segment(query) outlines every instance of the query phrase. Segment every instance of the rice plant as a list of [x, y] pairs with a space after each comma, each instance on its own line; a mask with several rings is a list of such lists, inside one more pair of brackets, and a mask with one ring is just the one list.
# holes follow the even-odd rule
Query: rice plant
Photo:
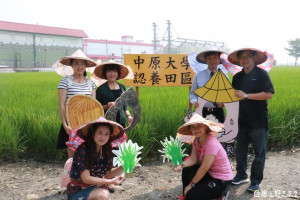
[[139, 147], [137, 143], [133, 143], [131, 142], [133, 141], [129, 140], [119, 145], [118, 144], [119, 150], [115, 150], [111, 151], [117, 156], [113, 158], [113, 165], [116, 166], [123, 166], [124, 172], [127, 173], [131, 173], [133, 172], [133, 168], [137, 165], [139, 165], [138, 163], [141, 158], [136, 157], [141, 153], [140, 150], [144, 147]]
[[163, 154], [163, 161], [164, 163], [166, 158], [168, 161], [171, 160], [175, 166], [178, 165], [182, 164], [182, 159], [184, 156], [188, 156], [188, 154], [185, 154], [185, 149], [182, 149], [183, 144], [184, 145], [182, 141], [181, 141], [177, 138], [174, 139], [171, 135], [169, 141], [166, 136], [164, 142], [160, 141], [164, 148], [162, 149], [164, 150], [158, 150], [159, 152]]
[[[26, 155], [33, 157], [52, 159], [59, 158], [67, 153], [56, 150], [56, 142], [61, 122], [60, 119], [58, 106], [57, 87], [59, 82], [62, 77], [53, 72], [34, 72], [30, 73], [6, 73], [0, 74], [0, 160], [14, 160], [21, 156]], [[141, 154], [142, 159], [148, 158], [159, 157], [159, 152], [157, 151], [161, 146], [160, 142], [166, 137], [175, 137], [179, 126], [184, 123], [185, 110], [189, 108], [189, 102], [188, 97], [189, 91], [189, 87], [141, 87], [139, 90], [139, 98], [142, 109], [142, 115], [140, 123], [132, 130], [127, 133], [128, 138], [144, 147]], [[299, 113], [300, 107], [300, 86], [299, 82], [300, 78], [300, 67], [275, 67], [269, 72], [275, 89], [275, 93], [272, 99], [268, 100], [269, 106], [269, 123], [268, 148], [277, 148], [290, 147], [300, 143], [300, 117]]]

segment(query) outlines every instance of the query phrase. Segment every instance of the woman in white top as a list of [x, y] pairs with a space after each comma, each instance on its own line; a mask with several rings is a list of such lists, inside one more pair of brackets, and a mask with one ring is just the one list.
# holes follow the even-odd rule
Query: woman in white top
[[[66, 143], [69, 139], [69, 135], [72, 130], [71, 129], [67, 122], [66, 113], [66, 108], [65, 106], [68, 98], [76, 94], [80, 94], [89, 95], [95, 98], [95, 91], [96, 87], [94, 83], [87, 77], [86, 67], [92, 67], [96, 65], [94, 61], [86, 56], [81, 50], [78, 50], [70, 56], [65, 57], [60, 60], [61, 63], [65, 65], [72, 66], [74, 72], [73, 75], [65, 77], [61, 80], [58, 86], [59, 110], [62, 123], [57, 142], [57, 149], [62, 149], [67, 148]], [[68, 158], [73, 157], [74, 152], [68, 149]]]

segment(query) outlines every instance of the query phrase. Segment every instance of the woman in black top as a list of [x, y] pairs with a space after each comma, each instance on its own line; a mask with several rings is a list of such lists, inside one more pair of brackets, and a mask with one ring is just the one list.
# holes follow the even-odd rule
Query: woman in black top
[[[108, 62], [98, 65], [95, 70], [94, 73], [96, 76], [102, 79], [106, 79], [108, 81], [103, 84], [97, 88], [96, 93], [96, 98], [102, 105], [105, 112], [110, 108], [114, 106], [115, 106], [115, 100], [119, 97], [120, 97], [122, 93], [126, 91], [126, 89], [124, 85], [120, 83], [117, 82], [117, 80], [125, 78], [128, 74], [129, 72], [127, 68], [123, 65], [114, 61], [108, 61]], [[133, 119], [128, 110], [127, 107], [123, 107], [123, 109], [120, 109], [115, 120], [119, 123], [125, 128], [126, 118], [127, 117], [129, 125], [131, 123]]]

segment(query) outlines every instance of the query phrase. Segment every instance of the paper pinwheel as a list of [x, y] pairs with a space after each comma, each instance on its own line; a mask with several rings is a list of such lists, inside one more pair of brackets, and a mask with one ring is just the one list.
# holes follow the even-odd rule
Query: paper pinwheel
[[182, 158], [185, 156], [187, 156], [187, 154], [184, 154], [185, 150], [184, 148], [182, 151], [183, 142], [177, 138], [175, 140], [171, 135], [170, 138], [170, 142], [166, 137], [163, 143], [161, 140], [161, 144], [164, 146], [163, 150], [157, 150], [165, 155], [163, 155], [163, 162], [165, 162], [165, 159], [171, 160], [172, 161], [174, 165], [180, 165], [182, 162]]
[[217, 71], [211, 78], [204, 86], [200, 88], [195, 90], [194, 93], [203, 99], [211, 102], [224, 103], [228, 103], [237, 101], [242, 100], [235, 96], [233, 87], [232, 86], [229, 81], [221, 70], [218, 69]]
[[138, 161], [142, 158], [137, 158], [137, 156], [141, 153], [140, 150], [144, 147], [140, 147], [136, 144], [138, 143], [133, 143], [131, 142], [133, 141], [129, 140], [128, 141], [121, 144], [119, 144], [119, 150], [115, 150], [111, 151], [118, 157], [114, 157], [113, 160], [113, 165], [116, 166], [123, 166], [125, 174], [126, 173], [131, 173], [133, 172], [133, 168], [138, 164]]

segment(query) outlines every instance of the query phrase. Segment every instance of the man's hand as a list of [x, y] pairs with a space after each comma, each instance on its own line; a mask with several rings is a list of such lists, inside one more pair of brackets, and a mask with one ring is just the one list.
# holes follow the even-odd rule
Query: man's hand
[[240, 90], [235, 90], [235, 93], [236, 97], [241, 98], [239, 99], [243, 99], [246, 97], [244, 96], [245, 94], [246, 93]]
[[196, 102], [192, 105], [196, 108], [200, 107], [199, 106], [199, 103], [197, 102]]
[[224, 106], [224, 104], [222, 103], [217, 103], [217, 104], [219, 108], [223, 108]]

